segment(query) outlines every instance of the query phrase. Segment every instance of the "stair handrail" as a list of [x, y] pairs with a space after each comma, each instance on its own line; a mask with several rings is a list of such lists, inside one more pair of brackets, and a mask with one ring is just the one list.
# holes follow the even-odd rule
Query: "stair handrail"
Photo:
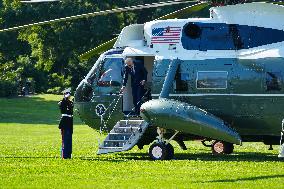
[[[107, 124], [111, 116], [116, 108], [117, 105], [122, 95], [118, 95], [118, 98], [113, 100], [106, 109], [105, 112], [107, 112], [107, 110], [111, 107], [114, 102], [116, 102], [113, 109], [109, 115], [106, 121], [104, 121], [103, 113], [102, 115], [100, 115], [101, 122], [100, 125], [100, 129], [99, 134], [100, 132], [100, 136], [101, 138], [102, 132], [106, 127], [107, 129]], [[98, 139], [98, 144], [101, 145], [100, 138]]]
[[[116, 110], [117, 105], [122, 96], [123, 95], [118, 95], [117, 101], [115, 98], [114, 100], [116, 100], [116, 102], [112, 110], [107, 119], [105, 123], [106, 126], [107, 124], [110, 119], [110, 118], [115, 110]], [[107, 109], [108, 110], [112, 104], [112, 102]]]

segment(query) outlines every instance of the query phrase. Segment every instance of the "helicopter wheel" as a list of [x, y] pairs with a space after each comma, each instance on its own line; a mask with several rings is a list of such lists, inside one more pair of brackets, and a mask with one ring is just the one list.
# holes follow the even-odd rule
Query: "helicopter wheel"
[[166, 145], [165, 143], [159, 142], [151, 145], [149, 149], [149, 155], [151, 159], [156, 160], [167, 160], [172, 159], [174, 154], [174, 150], [173, 146], [169, 143]]
[[232, 143], [230, 143], [222, 141], [215, 141], [215, 143], [214, 141], [212, 145], [211, 149], [212, 147], [212, 152], [214, 155], [225, 154], [231, 154], [233, 151], [234, 147]]

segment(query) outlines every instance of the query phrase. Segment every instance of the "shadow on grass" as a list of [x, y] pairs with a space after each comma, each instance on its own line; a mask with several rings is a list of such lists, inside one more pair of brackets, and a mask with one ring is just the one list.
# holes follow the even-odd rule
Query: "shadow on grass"
[[228, 155], [213, 155], [210, 153], [205, 153], [189, 154], [185, 154], [179, 153], [181, 154], [175, 154], [175, 159], [178, 160], [187, 160], [185, 159], [192, 160], [211, 161], [236, 161], [240, 162], [240, 161], [259, 162], [267, 162], [280, 161], [282, 160], [278, 158], [276, 154], [268, 153], [248, 152], [240, 152], [236, 153]]
[[[185, 154], [181, 153], [177, 153], [172, 161], [190, 160], [209, 161], [220, 161], [235, 162], [235, 161], [239, 162], [243, 161], [254, 162], [268, 162], [283, 161], [283, 160], [278, 158], [276, 154], [268, 153], [262, 153], [244, 152], [240, 152], [242, 153], [237, 153], [229, 155], [213, 155], [209, 153], [201, 153], [191, 154], [187, 153]], [[117, 153], [119, 154], [107, 155], [100, 155], [92, 157], [80, 157], [81, 160], [98, 161], [112, 161], [116, 162], [132, 160], [151, 160], [148, 155], [147, 153]]]
[[[84, 156], [76, 156], [66, 160], [80, 160], [95, 161], [99, 161], [118, 162], [122, 162], [130, 160], [150, 160], [150, 159], [146, 153], [132, 153], [128, 154], [120, 153], [121, 154], [102, 155], [98, 155], [90, 157]], [[61, 157], [57, 156], [0, 156], [0, 159], [62, 159]]]
[[[242, 153], [237, 153], [229, 155], [213, 155], [209, 153], [200, 153], [192, 154], [186, 153], [188, 154], [177, 153], [172, 161], [195, 160], [208, 162], [209, 161], [217, 161], [236, 162], [240, 162], [244, 161], [251, 162], [279, 162], [284, 161], [284, 159], [279, 159], [276, 154], [264, 153], [240, 152]], [[71, 159], [77, 160], [96, 161], [122, 162], [134, 160], [141, 161], [151, 161], [151, 160], [147, 153], [143, 153], [137, 152], [139, 153], [123, 153], [111, 154], [91, 156], [75, 156]], [[0, 157], [0, 158], [9, 159], [62, 159], [58, 156], [5, 156]]]
[[[4, 98], [0, 98], [1, 109], [0, 110], [0, 123], [9, 123], [30, 124], [37, 124], [58, 125], [60, 117], [60, 113], [57, 100], [47, 100], [39, 96], [29, 96], [27, 97]], [[74, 124], [81, 123], [81, 121], [76, 117], [74, 120]]]
[[0, 159], [61, 159], [60, 157], [54, 156], [0, 156]]
[[118, 162], [122, 162], [132, 160], [142, 160], [140, 161], [150, 160], [150, 159], [147, 153], [116, 153], [118, 154], [104, 155], [99, 155], [92, 157], [80, 157], [78, 158], [82, 160], [95, 161], [105, 161]]
[[261, 176], [249, 177], [245, 178], [229, 179], [214, 180], [204, 181], [198, 181], [193, 183], [213, 183], [226, 182], [224, 183], [228, 182], [232, 182], [247, 181], [253, 181], [267, 179], [279, 178], [283, 178], [284, 177], [284, 173], [283, 175], [281, 175], [277, 174], [279, 175], [269, 175]]

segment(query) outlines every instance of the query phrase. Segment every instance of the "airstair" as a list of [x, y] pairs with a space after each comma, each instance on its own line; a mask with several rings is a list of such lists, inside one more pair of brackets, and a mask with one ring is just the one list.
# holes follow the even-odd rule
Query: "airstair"
[[142, 120], [139, 120], [131, 119], [129, 120], [122, 120], [118, 121], [101, 145], [99, 147], [97, 154], [104, 154], [118, 152], [126, 151], [131, 149], [137, 144], [139, 140], [142, 136], [149, 125], [146, 121]]

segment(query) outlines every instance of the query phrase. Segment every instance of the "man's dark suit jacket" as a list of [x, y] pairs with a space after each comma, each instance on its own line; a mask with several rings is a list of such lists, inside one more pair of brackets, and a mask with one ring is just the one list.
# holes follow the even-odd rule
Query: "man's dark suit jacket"
[[125, 66], [125, 68], [123, 80], [123, 86], [126, 86], [128, 78], [128, 75], [132, 76], [131, 77], [131, 86], [136, 86], [141, 84], [139, 83], [143, 80], [147, 81], [147, 71], [143, 65], [142, 63], [134, 63], [134, 74], [131, 67], [130, 69], [128, 66]]

